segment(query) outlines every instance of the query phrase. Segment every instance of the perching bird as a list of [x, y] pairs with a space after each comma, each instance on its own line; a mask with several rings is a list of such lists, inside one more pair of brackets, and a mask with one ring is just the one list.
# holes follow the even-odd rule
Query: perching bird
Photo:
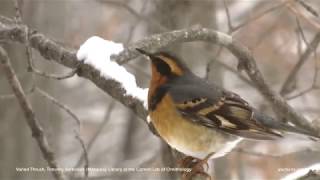
[[[173, 148], [187, 155], [200, 159], [216, 158], [222, 156], [232, 150], [242, 138], [247, 138], [261, 140], [270, 140], [284, 137], [281, 130], [318, 137], [318, 136], [301, 129], [274, 120], [270, 117], [258, 111], [252, 107], [243, 99], [238, 95], [232, 92], [226, 90], [214, 84], [211, 84], [192, 73], [190, 69], [178, 58], [166, 52], [161, 52], [152, 54], [140, 49], [136, 50], [150, 58], [151, 62], [152, 76], [149, 88], [148, 97], [148, 109], [151, 120], [151, 124], [162, 139]], [[273, 126], [266, 126], [271, 123]]]

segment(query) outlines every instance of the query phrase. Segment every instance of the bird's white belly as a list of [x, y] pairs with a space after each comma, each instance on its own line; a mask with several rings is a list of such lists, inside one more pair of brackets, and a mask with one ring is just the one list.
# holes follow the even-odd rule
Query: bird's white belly
[[[204, 159], [208, 154], [213, 153], [215, 153], [209, 158], [212, 159], [221, 157], [225, 155], [234, 149], [243, 139], [244, 138], [236, 138], [234, 139], [229, 141], [222, 144], [218, 143], [214, 144], [215, 142], [208, 144], [208, 148], [207, 149], [202, 151], [200, 150], [196, 150], [189, 148], [186, 146], [178, 142], [173, 141], [169, 141], [167, 142], [170, 146], [178, 151], [183, 153], [183, 154], [201, 159]], [[193, 142], [195, 146], [197, 143], [197, 142]]]

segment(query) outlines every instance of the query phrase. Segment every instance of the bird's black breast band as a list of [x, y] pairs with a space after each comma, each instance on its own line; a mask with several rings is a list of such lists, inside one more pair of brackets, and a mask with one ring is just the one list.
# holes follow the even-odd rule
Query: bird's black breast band
[[168, 90], [168, 88], [164, 86], [160, 86], [155, 92], [156, 93], [152, 95], [154, 96], [152, 96], [148, 106], [149, 111], [151, 111], [155, 110], [155, 109], [159, 102], [161, 102], [161, 101], [167, 92]]

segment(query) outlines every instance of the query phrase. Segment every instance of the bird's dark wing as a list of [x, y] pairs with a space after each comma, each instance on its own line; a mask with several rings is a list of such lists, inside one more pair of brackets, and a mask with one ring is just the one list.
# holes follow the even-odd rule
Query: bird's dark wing
[[265, 127], [255, 119], [256, 117], [253, 110], [249, 105], [249, 104], [236, 94], [220, 89], [216, 87], [212, 87], [208, 84], [199, 84], [199, 87], [188, 85], [180, 85], [169, 88], [168, 92], [172, 95], [173, 100], [179, 112], [188, 119], [194, 122], [210, 128], [216, 128], [228, 133], [248, 138], [265, 140], [274, 139], [278, 137], [282, 137], [280, 133]]

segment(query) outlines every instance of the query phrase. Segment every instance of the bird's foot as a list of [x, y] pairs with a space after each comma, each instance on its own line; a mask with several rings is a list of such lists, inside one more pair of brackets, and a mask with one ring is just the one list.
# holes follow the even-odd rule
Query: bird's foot
[[[211, 180], [211, 176], [205, 171], [207, 171], [209, 167], [208, 162], [209, 158], [215, 153], [210, 153], [203, 159], [196, 158], [189, 156], [186, 157], [179, 161], [178, 163], [180, 166], [181, 167], [187, 168], [191, 168], [191, 171], [189, 172], [184, 172], [182, 175], [182, 179], [185, 180], [191, 180], [192, 178], [193, 177], [197, 175], [204, 176], [206, 179]], [[206, 168], [203, 167], [205, 166]]]

